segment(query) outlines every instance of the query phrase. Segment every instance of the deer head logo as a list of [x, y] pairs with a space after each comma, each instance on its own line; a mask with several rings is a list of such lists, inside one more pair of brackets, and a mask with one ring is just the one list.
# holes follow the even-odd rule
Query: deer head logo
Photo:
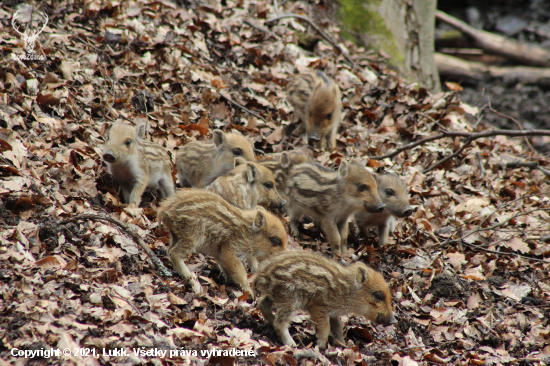
[[[47, 24], [49, 19], [47, 15], [43, 14], [39, 15], [40, 19], [39, 20], [44, 23], [41, 28], [37, 30], [27, 29], [23, 32], [20, 31], [17, 23], [16, 23], [20, 15], [18, 10], [12, 17], [12, 26], [16, 32], [22, 36], [23, 41], [25, 45], [25, 49], [27, 54], [32, 54], [34, 51], [35, 43], [39, 35], [44, 29]], [[31, 22], [27, 23], [32, 27], [32, 17]]]

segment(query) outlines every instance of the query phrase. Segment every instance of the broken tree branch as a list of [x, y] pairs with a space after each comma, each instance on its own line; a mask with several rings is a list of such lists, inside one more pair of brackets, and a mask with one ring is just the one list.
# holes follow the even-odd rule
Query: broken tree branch
[[481, 156], [482, 155], [478, 152], [476, 152], [476, 159], [478, 166], [480, 177], [481, 178], [483, 178], [485, 175], [485, 170], [483, 166], [483, 162]]
[[236, 102], [222, 93], [220, 93], [220, 96], [227, 100], [229, 103], [234, 105], [235, 106], [240, 108], [250, 114], [261, 120], [266, 123], [267, 123], [267, 120], [256, 113]]
[[455, 153], [440, 160], [428, 168], [423, 171], [423, 174], [425, 174], [439, 166], [451, 159], [457, 156], [467, 147], [471, 144], [473, 140], [471, 139], [466, 139], [462, 145]]
[[444, 76], [459, 80], [464, 80], [472, 82], [486, 81], [493, 78], [502, 79], [507, 82], [513, 83], [520, 82], [527, 84], [535, 84], [539, 85], [550, 86], [550, 68], [525, 67], [521, 66], [513, 67], [500, 67], [490, 66], [477, 62], [466, 61], [462, 59], [436, 52], [434, 55], [436, 65], [441, 76]]
[[491, 130], [475, 133], [453, 131], [444, 131], [437, 135], [428, 137], [412, 143], [403, 146], [389, 153], [378, 156], [369, 156], [370, 159], [381, 160], [387, 158], [392, 158], [404, 151], [412, 149], [417, 146], [425, 144], [429, 142], [448, 137], [463, 137], [467, 140], [473, 140], [481, 138], [496, 136], [521, 137], [528, 136], [550, 136], [550, 130]]
[[[344, 49], [311, 20], [308, 18], [298, 14], [289, 13], [285, 14], [279, 14], [276, 16], [265, 21], [265, 24], [275, 22], [281, 19], [288, 18], [294, 18], [306, 21], [311, 27], [315, 29], [318, 34], [330, 44], [333, 48], [337, 49], [339, 53], [343, 55], [347, 62], [353, 67], [359, 68], [356, 63]], [[367, 66], [370, 70], [374, 72], [371, 68]]]
[[249, 20], [244, 20], [244, 24], [246, 24], [271, 36], [278, 40], [281, 40], [281, 37], [274, 33], [268, 29]]
[[510, 162], [500, 163], [501, 168], [505, 169], [507, 168], [512, 169], [520, 167], [524, 167], [532, 169], [540, 170], [545, 175], [550, 177], [550, 170], [545, 169], [539, 166], [539, 163], [536, 161], [528, 161], [530, 162], [522, 161], [514, 161]]
[[436, 11], [436, 18], [454, 27], [473, 39], [479, 47], [489, 52], [501, 55], [525, 65], [544, 67], [550, 67], [550, 53], [543, 48], [518, 42], [512, 39], [473, 28], [469, 25], [460, 20], [449, 15], [441, 11]]
[[477, 245], [469, 243], [462, 241], [461, 243], [464, 245], [472, 247], [486, 252], [495, 254], [499, 255], [503, 255], [516, 256], [527, 260], [545, 263], [550, 263], [550, 261], [542, 259], [535, 258], [523, 255], [513, 252], [504, 252], [495, 250], [491, 250], [487, 248]]
[[[489, 99], [488, 106], [490, 111], [495, 114], [502, 117], [507, 118], [514, 122], [518, 127], [519, 129], [523, 131], [524, 130], [521, 124], [514, 118], [506, 114], [499, 112], [498, 111], [493, 109]], [[524, 137], [524, 140], [534, 154], [537, 154], [536, 150], [534, 149], [529, 140], [527, 137]]]
[[113, 217], [95, 214], [79, 214], [61, 222], [62, 225], [71, 222], [81, 220], [97, 220], [101, 221], [108, 222], [115, 224], [121, 229], [137, 243], [141, 246], [144, 251], [148, 254], [151, 260], [156, 267], [163, 276], [168, 277], [172, 276], [171, 272], [166, 268], [157, 256], [153, 253], [148, 244], [144, 242], [142, 238], [136, 233], [126, 224], [114, 218]]

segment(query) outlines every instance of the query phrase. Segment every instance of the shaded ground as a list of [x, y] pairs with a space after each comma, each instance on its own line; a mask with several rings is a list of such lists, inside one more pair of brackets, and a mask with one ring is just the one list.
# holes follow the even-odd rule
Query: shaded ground
[[[438, 8], [467, 22], [474, 27], [506, 36], [525, 42], [536, 44], [550, 50], [550, 4], [546, 1], [520, 1], [514, 0], [504, 1], [483, 0], [485, 1], [438, 1]], [[550, 129], [550, 108], [548, 102], [550, 98], [550, 90], [536, 85], [509, 84], [506, 80], [497, 79], [486, 83], [473, 84], [463, 83], [464, 90], [460, 93], [461, 99], [471, 105], [479, 107], [485, 107], [482, 123], [504, 129], [518, 129], [518, 123], [525, 129]], [[550, 138], [534, 138], [530, 140], [535, 148], [546, 153], [550, 153]], [[454, 43], [439, 42], [438, 48], [451, 46], [469, 48], [473, 47], [470, 43], [458, 41]], [[499, 115], [489, 110], [489, 104], [494, 110], [514, 119]], [[498, 65], [511, 65], [503, 60], [496, 59]], [[444, 29], [449, 27], [440, 23], [439, 28]]]

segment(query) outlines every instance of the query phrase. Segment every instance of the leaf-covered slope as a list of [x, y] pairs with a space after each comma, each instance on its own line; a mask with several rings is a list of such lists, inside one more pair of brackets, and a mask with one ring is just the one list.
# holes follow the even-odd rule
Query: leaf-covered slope
[[[406, 144], [447, 131], [476, 132], [476, 111], [461, 102], [456, 92], [431, 95], [419, 85], [408, 85], [374, 55], [347, 43], [339, 45], [356, 64], [350, 66], [340, 53], [304, 21], [291, 18], [265, 22], [277, 14], [271, 3], [244, 0], [176, 5], [167, 1], [110, 2], [94, 0], [40, 4], [51, 20], [39, 38], [36, 53], [46, 56], [46, 61], [17, 61], [10, 54], [22, 55], [24, 46], [10, 24], [15, 7], [6, 2], [0, 9], [2, 58], [0, 62], [0, 200], [0, 356], [5, 363], [22, 360], [11, 355], [11, 349], [91, 348], [101, 357], [64, 356], [47, 361], [58, 363], [207, 363], [199, 350], [232, 348], [255, 351], [257, 357], [218, 357], [214, 361], [225, 364], [388, 364], [410, 365], [417, 364], [541, 364], [549, 355], [550, 244], [539, 240], [550, 228], [550, 184], [541, 169], [503, 168], [504, 163], [531, 158], [547, 168], [549, 163], [524, 148], [521, 140], [502, 137], [478, 139], [456, 157], [426, 174], [421, 172], [460, 147], [461, 139], [446, 138], [432, 141], [383, 160], [372, 159]], [[318, 163], [336, 168], [343, 159], [357, 158], [377, 172], [396, 171], [408, 185], [417, 213], [400, 222], [390, 245], [374, 249], [375, 234], [363, 239], [351, 234], [352, 256], [344, 259], [365, 261], [382, 272], [392, 288], [398, 324], [387, 327], [373, 325], [358, 317], [344, 317], [347, 348], [331, 347], [324, 353], [315, 349], [314, 324], [304, 315], [296, 315], [290, 331], [300, 348], [284, 349], [260, 314], [235, 287], [227, 287], [215, 262], [199, 254], [187, 260], [206, 292], [198, 297], [178, 278], [162, 278], [142, 250], [116, 226], [93, 220], [66, 222], [80, 213], [98, 213], [119, 219], [138, 233], [167, 265], [166, 246], [168, 240], [156, 222], [157, 203], [151, 195], [144, 198], [143, 208], [130, 208], [120, 203], [114, 183], [101, 161], [102, 135], [115, 120], [148, 121], [150, 139], [163, 145], [174, 158], [179, 146], [195, 139], [208, 139], [213, 128], [238, 129], [264, 153], [306, 148], [300, 138], [287, 136], [293, 113], [285, 98], [284, 89], [294, 73], [307, 67], [320, 68], [336, 79], [344, 95], [344, 120], [339, 131], [336, 151], [314, 153]], [[278, 12], [299, 13], [314, 20], [332, 39], [338, 39], [339, 26], [326, 16], [322, 3], [286, 2]], [[312, 224], [305, 224], [300, 241], [289, 237], [292, 249], [329, 250], [325, 238]], [[135, 356], [131, 348], [186, 351], [192, 354], [162, 359], [156, 354]], [[304, 34], [318, 37], [309, 50], [302, 49]], [[102, 356], [117, 347], [126, 349], [130, 356]], [[538, 259], [534, 262], [516, 254]]]

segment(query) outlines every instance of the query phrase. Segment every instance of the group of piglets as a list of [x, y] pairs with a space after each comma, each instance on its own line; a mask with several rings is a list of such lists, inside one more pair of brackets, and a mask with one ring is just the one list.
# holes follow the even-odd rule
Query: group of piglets
[[[145, 190], [155, 192], [161, 202], [158, 219], [172, 236], [167, 253], [179, 276], [189, 280], [192, 275], [184, 261], [191, 252], [213, 256], [228, 279], [255, 297], [259, 291], [262, 295], [258, 306], [266, 320], [272, 324], [283, 342], [288, 345], [296, 345], [288, 331], [293, 312], [300, 310], [308, 312], [317, 326], [317, 341], [320, 348], [326, 348], [329, 333], [333, 336], [335, 344], [345, 346], [340, 315], [355, 313], [383, 325], [396, 322], [392, 312], [390, 291], [381, 274], [359, 262], [345, 266], [320, 254], [307, 251], [287, 251], [287, 233], [280, 219], [267, 210], [275, 210], [289, 214], [291, 233], [297, 237], [301, 218], [308, 217], [321, 227], [334, 253], [347, 253], [348, 223], [353, 219], [363, 236], [371, 225], [378, 228], [380, 246], [387, 244], [389, 235], [394, 230], [395, 219], [412, 215], [405, 184], [394, 174], [372, 174], [356, 161], [342, 161], [337, 172], [316, 163], [309, 154], [294, 152], [284, 152], [256, 160], [252, 146], [241, 133], [213, 130], [213, 141], [193, 141], [184, 145], [176, 155], [176, 169], [182, 189], [174, 190], [171, 159], [162, 146], [144, 140], [146, 127], [143, 123], [135, 127], [116, 122], [109, 131], [102, 155], [109, 171], [119, 184], [124, 202], [138, 206]], [[335, 82], [319, 70], [298, 75], [288, 87], [287, 96], [300, 122], [298, 132], [306, 142], [313, 141], [317, 150], [332, 149], [336, 146], [336, 133], [342, 114], [341, 93]], [[251, 287], [247, 278], [246, 265], [255, 275]], [[201, 291], [195, 282], [192, 289]]]

